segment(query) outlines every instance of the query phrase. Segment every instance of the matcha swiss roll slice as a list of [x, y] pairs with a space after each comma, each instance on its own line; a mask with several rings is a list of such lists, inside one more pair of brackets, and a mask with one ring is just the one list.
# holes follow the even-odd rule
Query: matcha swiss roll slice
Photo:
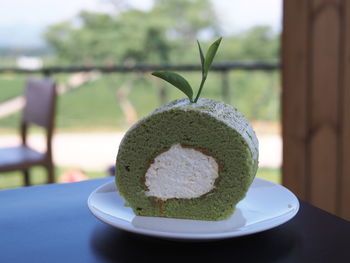
[[238, 202], [243, 199], [255, 176], [258, 166], [258, 141], [252, 128], [246, 119], [235, 109], [227, 104], [209, 99], [199, 98], [213, 60], [221, 41], [219, 37], [209, 48], [205, 56], [198, 41], [199, 52], [202, 70], [202, 79], [196, 96], [194, 97], [193, 90], [187, 80], [177, 73], [165, 71], [154, 72], [153, 75], [162, 79], [173, 85], [187, 95], [188, 99], [175, 100], [159, 108], [130, 128], [124, 137], [119, 148], [116, 167], [116, 182], [119, 192], [124, 198], [137, 215], [202, 220], [217, 220], [224, 219], [232, 215]]
[[128, 130], [120, 145], [117, 159], [116, 182], [119, 192], [124, 198], [137, 215], [204, 220], [217, 220], [224, 219], [232, 215], [238, 202], [244, 198], [247, 191], [255, 176], [258, 166], [258, 142], [255, 134], [251, 126], [241, 113], [229, 105], [209, 99], [201, 98], [194, 104], [188, 99], [177, 100], [157, 109], [148, 116], [141, 120]]

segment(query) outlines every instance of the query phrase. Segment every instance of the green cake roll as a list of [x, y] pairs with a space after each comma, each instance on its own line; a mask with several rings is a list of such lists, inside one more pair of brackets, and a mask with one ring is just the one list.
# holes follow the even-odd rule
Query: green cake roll
[[137, 215], [203, 220], [220, 220], [230, 217], [234, 211], [237, 203], [244, 198], [247, 191], [255, 176], [258, 166], [258, 141], [252, 127], [239, 111], [224, 103], [201, 97], [195, 104], [186, 99], [175, 100], [157, 109], [148, 116], [139, 121], [127, 131], [119, 147], [116, 165], [116, 184], [120, 194]]

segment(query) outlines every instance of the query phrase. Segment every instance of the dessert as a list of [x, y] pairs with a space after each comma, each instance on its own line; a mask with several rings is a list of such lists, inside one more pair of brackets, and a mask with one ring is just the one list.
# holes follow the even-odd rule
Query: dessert
[[[119, 192], [137, 215], [178, 218], [201, 220], [218, 220], [230, 217], [234, 211], [236, 205], [245, 195], [255, 176], [258, 166], [258, 141], [251, 126], [241, 113], [231, 106], [219, 101], [197, 97], [193, 99], [191, 93], [187, 91], [189, 99], [181, 99], [173, 101], [157, 109], [131, 127], [125, 135], [120, 145], [117, 158], [116, 175], [116, 182]], [[174, 75], [172, 81], [179, 77]]]

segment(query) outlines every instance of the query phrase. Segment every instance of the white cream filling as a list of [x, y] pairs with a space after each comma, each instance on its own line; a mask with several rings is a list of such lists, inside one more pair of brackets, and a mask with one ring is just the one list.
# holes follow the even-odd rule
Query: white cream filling
[[183, 147], [179, 144], [177, 144], [172, 146], [169, 150], [158, 155], [150, 166], [145, 175], [145, 183], [148, 189], [145, 194], [148, 196], [153, 196], [162, 200], [166, 200], [172, 198], [197, 198], [211, 191], [214, 187], [214, 183], [219, 174], [218, 164], [214, 158], [199, 151], [193, 148]]

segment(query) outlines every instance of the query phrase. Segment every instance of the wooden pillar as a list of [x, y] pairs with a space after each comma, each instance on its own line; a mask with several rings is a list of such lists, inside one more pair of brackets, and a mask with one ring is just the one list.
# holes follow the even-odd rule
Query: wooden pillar
[[344, 1], [344, 29], [343, 44], [344, 52], [343, 57], [342, 82], [341, 84], [342, 86], [340, 111], [341, 109], [341, 133], [342, 137], [340, 141], [340, 145], [341, 163], [339, 181], [339, 206], [338, 210], [340, 216], [350, 221], [350, 1]]
[[292, 190], [302, 199], [330, 212], [350, 220], [350, 157], [350, 1], [336, 0], [284, 0], [284, 15], [282, 41], [282, 116], [283, 138], [283, 184]]

